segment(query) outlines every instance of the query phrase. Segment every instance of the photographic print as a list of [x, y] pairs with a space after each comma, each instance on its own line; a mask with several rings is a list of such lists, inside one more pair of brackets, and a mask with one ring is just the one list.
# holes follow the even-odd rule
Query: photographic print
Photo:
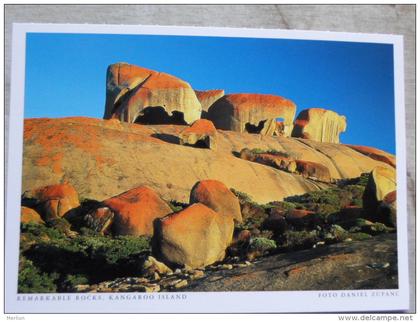
[[405, 191], [404, 112], [401, 40], [399, 36], [246, 29], [132, 26], [31, 25], [19, 24], [15, 25], [12, 82], [11, 130], [16, 141], [10, 144], [9, 172], [7, 230], [8, 307], [14, 312], [285, 312], [402, 309], [408, 306]]

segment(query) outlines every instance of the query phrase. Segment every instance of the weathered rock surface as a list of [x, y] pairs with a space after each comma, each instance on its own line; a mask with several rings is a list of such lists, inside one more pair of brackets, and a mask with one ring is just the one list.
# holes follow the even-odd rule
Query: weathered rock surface
[[397, 258], [397, 246], [395, 234], [384, 234], [364, 241], [358, 241], [346, 242], [317, 248], [270, 256], [261, 258], [250, 266], [237, 266], [230, 270], [208, 271], [206, 276], [198, 281], [193, 281], [182, 291], [262, 291], [295, 290], [346, 290], [379, 289], [398, 289]]
[[213, 210], [219, 214], [226, 217], [231, 217], [237, 222], [242, 223], [242, 218], [240, 204], [238, 199], [229, 189], [225, 184], [217, 180], [204, 180], [197, 183], [192, 189], [190, 197], [190, 203], [201, 203], [205, 205]]
[[168, 205], [155, 191], [148, 187], [144, 186], [140, 186], [123, 193], [119, 195], [103, 201], [102, 203], [114, 211], [115, 215], [112, 225], [112, 230], [115, 235], [129, 235], [138, 236], [142, 235], [151, 236], [153, 233], [153, 221], [157, 218], [163, 217], [172, 212], [171, 208]]
[[185, 122], [190, 124], [201, 117], [201, 105], [196, 96], [195, 92], [187, 82], [168, 74], [158, 72], [126, 63], [116, 63], [108, 67], [106, 88], [107, 92], [104, 119], [116, 118], [131, 123], [135, 122], [161, 124], [162, 123], [180, 123]]
[[330, 110], [319, 108], [310, 108], [300, 112], [294, 123], [292, 134], [293, 137], [308, 139], [322, 142], [339, 143], [339, 137], [340, 133], [346, 130], [346, 118]]
[[71, 182], [81, 197], [85, 199], [104, 200], [137, 186], [146, 185], [154, 189], [166, 200], [175, 200], [188, 203], [190, 195], [191, 187], [200, 180], [211, 179], [222, 181], [227, 187], [247, 193], [256, 202], [265, 203], [293, 195], [300, 195], [306, 192], [328, 187], [325, 184], [308, 180], [299, 175], [277, 170], [267, 166], [243, 160], [233, 155], [232, 151], [240, 152], [243, 148], [269, 150], [276, 150], [299, 159], [315, 162], [328, 167], [332, 179], [353, 178], [370, 171], [377, 166], [392, 167], [387, 164], [372, 159], [344, 145], [292, 138], [263, 136], [245, 133], [218, 130], [218, 142], [217, 151], [206, 149], [196, 149], [177, 144], [179, 135], [186, 127], [174, 125], [143, 125], [100, 119], [75, 117], [51, 119], [26, 119], [24, 124], [23, 191], [29, 190], [63, 181]]
[[255, 162], [269, 166], [281, 170], [286, 171], [290, 173], [297, 173], [301, 175], [306, 178], [313, 180], [329, 183], [331, 182], [331, 176], [328, 168], [320, 163], [302, 160], [298, 160], [285, 156], [276, 154], [264, 153], [253, 153], [250, 149], [244, 148], [240, 153], [240, 158], [248, 161]]
[[378, 207], [388, 194], [396, 190], [396, 174], [395, 169], [391, 167], [387, 168], [380, 166], [374, 168], [370, 174], [366, 188], [363, 195], [363, 207], [367, 214], [368, 218], [374, 221], [378, 221], [383, 222], [383, 218], [380, 218], [378, 211]]
[[300, 160], [296, 160], [296, 171], [300, 174], [306, 178], [311, 178], [311, 179], [320, 181], [325, 182], [331, 182], [331, 176], [328, 168], [320, 163], [308, 161]]
[[225, 94], [224, 90], [209, 90], [203, 91], [195, 90], [195, 93], [197, 97], [201, 104], [203, 113], [207, 112], [210, 106], [217, 100], [225, 95]]
[[34, 223], [43, 224], [44, 222], [39, 214], [33, 209], [26, 207], [22, 206], [21, 209], [21, 223]]
[[23, 200], [32, 200], [43, 220], [47, 220], [65, 216], [71, 210], [80, 206], [78, 194], [74, 187], [67, 183], [63, 184], [60, 184], [44, 186], [30, 190], [25, 191], [23, 195]]
[[158, 258], [164, 262], [182, 265], [186, 265], [192, 268], [204, 267], [217, 261], [222, 260], [225, 256], [225, 251], [232, 240], [234, 226], [232, 217], [219, 214], [201, 203], [196, 203], [178, 212], [155, 221], [153, 241], [153, 252]]
[[292, 101], [279, 96], [259, 94], [232, 94], [226, 95], [219, 99], [208, 109], [207, 118], [213, 121], [217, 129], [236, 131], [242, 133], [246, 132], [253, 133], [259, 133], [265, 135], [272, 135], [278, 132], [277, 118], [284, 118], [283, 127], [284, 136], [290, 136], [292, 129], [293, 121], [296, 111], [296, 106]]
[[217, 146], [217, 133], [216, 129], [211, 121], [205, 119], [201, 119], [196, 121], [189, 127], [182, 131], [180, 135], [180, 143], [183, 145], [200, 145], [200, 143], [206, 147], [212, 150], [216, 150]]
[[295, 160], [288, 158], [283, 156], [266, 153], [251, 153], [253, 152], [246, 148], [240, 152], [240, 158], [248, 161], [255, 162], [273, 167], [280, 170], [286, 171], [292, 173], [296, 172], [296, 164]]
[[93, 210], [84, 216], [84, 221], [86, 226], [99, 233], [103, 235], [109, 233], [111, 227], [114, 220], [115, 214], [110, 208], [106, 207], [101, 207]]
[[361, 153], [372, 158], [372, 159], [386, 163], [390, 165], [395, 168], [396, 168], [396, 160], [395, 156], [391, 154], [381, 150], [371, 147], [355, 145], [350, 145], [348, 144], [346, 145]]

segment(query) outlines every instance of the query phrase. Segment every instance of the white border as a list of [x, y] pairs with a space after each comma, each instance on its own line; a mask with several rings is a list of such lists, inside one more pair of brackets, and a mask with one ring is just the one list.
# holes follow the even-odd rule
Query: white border
[[[8, 164], [5, 234], [5, 302], [5, 313], [14, 313], [234, 313], [285, 312], [361, 312], [404, 311], [409, 309], [408, 253], [407, 242], [406, 173], [405, 130], [403, 37], [398, 35], [366, 34], [334, 32], [263, 29], [204, 27], [116, 25], [68, 24], [13, 24], [11, 88]], [[160, 293], [153, 294], [155, 299], [117, 301], [108, 299], [109, 295], [137, 295], [141, 293], [108, 293], [94, 294], [101, 299], [92, 300], [93, 294], [44, 294], [50, 300], [36, 301], [17, 301], [17, 274], [19, 247], [20, 204], [22, 169], [23, 120], [25, 77], [25, 54], [26, 36], [27, 32], [50, 33], [140, 34], [259, 38], [281, 38], [290, 39], [380, 43], [390, 44], [394, 45], [394, 71], [396, 138], [398, 206], [398, 271], [399, 291], [389, 290], [399, 295], [389, 297], [373, 296], [375, 290], [363, 291], [368, 297], [342, 297], [347, 291], [216, 292], [165, 293], [185, 295], [188, 299], [174, 300], [157, 299]], [[90, 296], [90, 300], [80, 300], [81, 295]], [[63, 298], [57, 300], [58, 295]]]

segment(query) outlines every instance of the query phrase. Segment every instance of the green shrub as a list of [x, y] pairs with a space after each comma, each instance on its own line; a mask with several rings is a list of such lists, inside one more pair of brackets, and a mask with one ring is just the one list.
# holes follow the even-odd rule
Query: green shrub
[[285, 211], [289, 211], [297, 208], [297, 205], [291, 202], [285, 201], [279, 201], [281, 202], [270, 203], [274, 209], [274, 207], [279, 207]]
[[66, 237], [59, 231], [53, 227], [48, 227], [44, 225], [35, 223], [26, 223], [22, 224], [21, 225], [21, 233], [26, 233], [29, 237], [29, 238], [34, 240], [36, 241], [40, 240], [41, 237], [47, 237], [50, 239], [62, 239]]
[[57, 290], [56, 282], [59, 276], [59, 274], [55, 272], [51, 273], [46, 273], [42, 272], [34, 265], [32, 261], [28, 260], [24, 257], [20, 256], [19, 270], [18, 275], [18, 293], [39, 293], [56, 292]]
[[339, 242], [344, 241], [347, 237], [348, 239], [348, 233], [345, 229], [338, 225], [334, 224], [329, 227], [329, 228], [322, 232], [323, 237], [326, 241], [333, 242]]
[[139, 253], [150, 250], [150, 239], [145, 237], [122, 236], [115, 238], [104, 237], [86, 238], [81, 238], [75, 242], [82, 249], [92, 258], [104, 258], [108, 264], [113, 264], [123, 259], [127, 259], [130, 255]]
[[285, 158], [294, 159], [299, 159], [301, 156], [301, 154], [294, 152], [290, 152], [280, 151], [273, 149], [267, 149], [256, 148], [249, 150], [254, 154], [268, 154], [280, 156]]
[[349, 233], [348, 237], [355, 241], [362, 241], [367, 240], [372, 238], [372, 236], [366, 233], [360, 232]]
[[341, 188], [342, 188], [349, 185], [357, 185], [362, 187], [365, 188], [368, 182], [368, 181], [370, 174], [371, 173], [362, 173], [360, 177], [358, 177], [347, 179], [342, 179], [337, 182], [337, 185]]
[[62, 288], [70, 290], [73, 290], [76, 285], [84, 284], [88, 284], [89, 282], [89, 278], [88, 280], [87, 276], [79, 274], [77, 275], [68, 274], [65, 278], [62, 284]]
[[263, 252], [271, 250], [276, 248], [277, 246], [275, 241], [264, 237], [256, 237], [251, 240], [250, 248], [253, 250]]
[[178, 212], [182, 210], [188, 206], [188, 204], [182, 203], [175, 200], [170, 200], [168, 203], [169, 206], [173, 212]]
[[320, 240], [318, 234], [317, 230], [308, 231], [302, 230], [304, 231], [286, 231], [282, 237], [281, 248], [284, 248], [288, 250], [294, 250], [312, 247], [316, 242]]
[[328, 215], [339, 211], [343, 207], [347, 205], [352, 204], [353, 200], [353, 193], [358, 196], [359, 190], [353, 187], [348, 189], [350, 190], [334, 187], [327, 189], [323, 190], [313, 191], [300, 195], [292, 196], [285, 198], [285, 201], [295, 203], [296, 205], [300, 205], [309, 210], [317, 212], [324, 215]]
[[25, 292], [42, 290], [46, 292], [67, 291], [73, 286], [79, 284], [91, 283], [125, 276], [139, 276], [141, 266], [146, 255], [150, 253], [150, 238], [129, 236], [122, 236], [114, 238], [87, 234], [69, 238], [52, 227], [46, 227], [41, 225], [27, 224], [22, 226], [22, 230], [20, 247], [21, 251], [21, 265], [19, 273], [19, 281], [20, 289]]
[[238, 198], [240, 202], [252, 202], [252, 198], [247, 194], [244, 192], [239, 191], [233, 188], [231, 188], [232, 193]]

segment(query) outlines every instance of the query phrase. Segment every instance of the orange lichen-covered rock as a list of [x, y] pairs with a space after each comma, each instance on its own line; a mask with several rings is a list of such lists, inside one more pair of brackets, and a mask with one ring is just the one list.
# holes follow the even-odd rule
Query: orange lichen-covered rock
[[103, 201], [103, 204], [111, 209], [115, 215], [112, 227], [113, 233], [117, 235], [131, 235], [135, 236], [146, 235], [151, 236], [153, 233], [153, 222], [156, 218], [160, 218], [172, 212], [171, 208], [166, 203], [155, 191], [145, 186], [141, 186], [125, 192], [119, 195]]
[[[252, 162], [247, 162], [233, 155], [231, 151], [240, 151], [245, 148], [267, 151], [276, 150], [291, 158], [315, 162], [327, 166], [333, 179], [355, 178], [379, 165], [387, 167], [391, 166], [371, 158], [343, 144], [325, 143], [301, 139], [281, 137], [266, 137], [229, 131], [218, 131], [217, 142], [217, 153], [204, 149], [186, 148], [178, 144], [180, 132], [187, 126], [173, 125], [141, 125], [115, 121], [82, 117], [24, 119], [24, 135], [22, 175], [22, 191], [31, 190], [65, 180], [73, 185], [80, 195], [88, 199], [103, 200], [140, 185], [146, 185], [154, 188], [166, 200], [175, 200], [185, 203], [189, 201], [191, 187], [197, 182], [204, 179], [216, 179], [222, 181], [230, 188], [244, 192], [261, 204], [291, 196], [326, 188], [323, 184]], [[61, 173], [54, 173], [54, 163], [37, 161], [41, 159], [52, 160], [56, 155], [60, 155]], [[156, 136], [157, 133], [163, 133], [172, 141]]]
[[44, 222], [38, 212], [37, 212], [33, 209], [26, 207], [22, 206], [21, 209], [21, 223], [34, 223], [43, 224]]
[[106, 103], [104, 117], [106, 119], [115, 118], [132, 123], [136, 122], [157, 124], [162, 123], [186, 123], [190, 124], [201, 117], [201, 105], [196, 96], [194, 91], [188, 83], [174, 76], [125, 63], [116, 63], [108, 67], [106, 87], [107, 91]]
[[390, 165], [395, 168], [396, 166], [396, 160], [395, 155], [393, 155], [384, 151], [371, 147], [355, 145], [351, 145], [347, 144], [347, 146], [371, 158], [378, 161], [384, 162]]
[[340, 133], [346, 130], [346, 118], [330, 110], [319, 108], [309, 108], [301, 111], [295, 121], [292, 133], [292, 137], [295, 137], [313, 140], [321, 142], [339, 143], [339, 137]]
[[30, 199], [34, 200], [43, 220], [47, 220], [63, 216], [73, 209], [79, 207], [80, 205], [77, 192], [72, 185], [65, 183], [66, 184], [61, 184], [45, 186], [31, 191], [26, 191], [23, 195], [23, 199]]
[[284, 118], [284, 136], [290, 136], [291, 131], [296, 110], [296, 106], [292, 101], [282, 97], [273, 95], [257, 94], [231, 94], [224, 96], [216, 101], [208, 110], [207, 118], [213, 121], [217, 129], [237, 131], [238, 132], [260, 133], [266, 135], [273, 135], [277, 130], [277, 118]]
[[196, 203], [178, 212], [157, 220], [154, 222], [154, 234], [152, 244], [153, 252], [159, 260], [171, 264], [186, 265], [192, 268], [204, 267], [224, 258], [226, 249], [232, 241], [234, 226], [232, 217], [225, 216], [217, 213], [208, 207], [200, 203]]
[[215, 180], [202, 180], [195, 184], [191, 191], [190, 198], [190, 203], [194, 203], [199, 202], [207, 206], [216, 212], [223, 216], [230, 217], [239, 223], [242, 222], [242, 218], [240, 205], [239, 200], [222, 182]]
[[323, 165], [315, 162], [306, 161], [302, 160], [296, 160], [296, 171], [304, 177], [323, 182], [331, 182], [331, 178], [329, 169]]
[[225, 95], [224, 90], [213, 90], [201, 91], [195, 90], [195, 93], [197, 97], [201, 104], [203, 112], [207, 112], [210, 106], [217, 100]]
[[196, 121], [189, 127], [184, 130], [180, 133], [180, 143], [183, 145], [196, 145], [201, 142], [204, 146], [212, 150], [216, 150], [217, 131], [212, 122], [205, 119], [201, 119]]

